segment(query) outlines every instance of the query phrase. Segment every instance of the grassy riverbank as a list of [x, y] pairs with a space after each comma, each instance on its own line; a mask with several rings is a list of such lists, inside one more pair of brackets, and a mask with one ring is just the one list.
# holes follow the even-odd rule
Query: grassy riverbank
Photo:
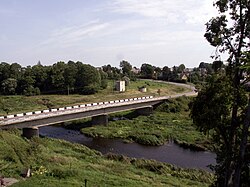
[[[120, 138], [126, 141], [133, 141], [141, 144], [150, 145], [161, 145], [169, 140], [173, 140], [180, 145], [185, 147], [192, 148], [196, 150], [211, 150], [212, 148], [206, 136], [196, 130], [194, 126], [192, 125], [192, 121], [189, 116], [188, 104], [191, 98], [185, 97], [174, 99], [171, 102], [163, 104], [157, 108], [153, 115], [147, 116], [139, 116], [135, 118], [130, 118], [130, 120], [125, 120], [111, 121], [108, 126], [97, 126], [80, 129], [86, 135], [93, 137], [116, 138]], [[132, 115], [130, 114], [124, 113], [116, 114], [116, 117], [128, 117]]]
[[[185, 92], [189, 89], [178, 86], [165, 83], [154, 82], [152, 81], [139, 80], [137, 81], [132, 81], [128, 87], [126, 92], [122, 93], [117, 92], [112, 90], [114, 83], [110, 81], [107, 88], [94, 95], [79, 95], [75, 94], [71, 95], [50, 95], [28, 96], [30, 97], [17, 95], [13, 96], [0, 96], [0, 115], [13, 114], [33, 111], [42, 110], [50, 108], [56, 108], [75, 105], [84, 104], [94, 102], [108, 101], [112, 100], [130, 98], [150, 95], [157, 96], [158, 94], [157, 92], [159, 88], [161, 91], [161, 95], [168, 95]], [[146, 86], [148, 89], [147, 93], [142, 93], [138, 91], [138, 87], [142, 86]]]
[[[213, 175], [204, 171], [178, 168], [170, 165], [154, 161], [129, 158], [121, 156], [111, 155], [103, 156], [98, 152], [90, 149], [82, 145], [74, 144], [60, 140], [44, 138], [36, 138], [29, 140], [22, 138], [19, 131], [0, 131], [0, 145], [1, 149], [0, 156], [0, 175], [7, 177], [15, 177], [21, 181], [13, 185], [13, 187], [22, 187], [45, 186], [56, 187], [80, 186], [84, 186], [85, 180], [87, 181], [87, 186], [208, 186], [213, 181]], [[21, 171], [26, 168], [32, 168], [33, 176], [24, 180], [20, 176]]]

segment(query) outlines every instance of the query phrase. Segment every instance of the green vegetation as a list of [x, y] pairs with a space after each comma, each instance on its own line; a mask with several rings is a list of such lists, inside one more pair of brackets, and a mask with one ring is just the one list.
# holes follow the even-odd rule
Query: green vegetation
[[29, 96], [34, 95], [38, 95], [41, 93], [65, 94], [68, 92], [84, 94], [93, 94], [99, 91], [100, 89], [105, 88], [105, 81], [107, 80], [107, 76], [102, 70], [98, 70], [94, 67], [88, 64], [84, 64], [81, 62], [77, 62], [69, 61], [67, 64], [61, 61], [56, 63], [51, 66], [44, 66], [39, 63], [33, 66], [23, 67], [17, 63], [8, 64], [4, 62], [0, 63], [0, 86], [1, 84], [0, 93], [2, 95], [14, 95], [16, 94]]
[[[2, 151], [0, 153], [0, 175], [7, 177], [13, 177], [17, 178], [21, 181], [13, 185], [13, 187], [19, 187], [48, 186], [52, 187], [84, 186], [85, 180], [87, 181], [87, 186], [209, 186], [213, 181], [213, 175], [207, 172], [190, 169], [183, 169], [159, 162], [148, 160], [128, 158], [123, 156], [113, 155], [102, 156], [99, 152], [91, 150], [83, 145], [75, 144], [60, 140], [45, 138], [35, 138], [28, 140], [21, 137], [19, 131], [14, 130], [12, 131], [0, 131], [0, 146]], [[24, 180], [20, 177], [21, 170], [31, 168], [33, 176]]]
[[135, 118], [131, 118], [132, 113], [124, 113], [116, 114], [115, 117], [120, 117], [130, 118], [129, 120], [125, 120], [111, 121], [108, 126], [97, 126], [80, 129], [86, 135], [94, 137], [115, 138], [121, 138], [127, 141], [134, 141], [141, 144], [150, 145], [161, 145], [169, 140], [173, 140], [180, 145], [186, 147], [193, 148], [199, 150], [212, 149], [211, 145], [206, 136], [196, 130], [196, 128], [192, 125], [192, 121], [189, 116], [188, 105], [191, 99], [187, 97], [183, 97], [174, 99], [161, 105], [157, 109], [152, 115], [148, 116], [139, 116]]
[[[250, 44], [249, 36], [250, 30], [250, 1], [234, 0], [215, 0], [214, 5], [217, 9], [218, 13], [209, 20], [206, 24], [206, 31], [204, 35], [208, 42], [216, 48], [215, 60], [212, 66], [214, 72], [206, 79], [206, 83], [202, 85], [197, 97], [195, 98], [191, 108], [191, 116], [196, 126], [204, 133], [210, 134], [216, 147], [215, 151], [217, 155], [217, 164], [214, 168], [216, 175], [216, 180], [214, 186], [222, 186], [227, 187], [232, 186], [237, 187], [250, 185], [250, 173], [249, 171], [250, 161], [249, 157], [250, 153], [249, 144], [250, 146], [250, 98], [248, 86], [245, 84], [250, 82], [249, 72], [250, 68], [250, 52], [249, 48]], [[220, 54], [228, 53], [228, 59], [222, 59], [228, 63], [223, 69]]]
[[[0, 115], [13, 114], [24, 112], [28, 112], [32, 111], [41, 110], [49, 108], [55, 108], [67, 106], [76, 105], [84, 103], [96, 102], [107, 101], [118, 99], [130, 98], [148, 95], [157, 95], [157, 91], [160, 87], [161, 91], [161, 95], [167, 95], [184, 92], [189, 89], [178, 86], [150, 81], [139, 80], [137, 81], [132, 81], [128, 87], [127, 91], [123, 93], [118, 93], [120, 92], [113, 91], [114, 82], [109, 80], [107, 88], [102, 90], [95, 94], [91, 95], [80, 95], [76, 94], [70, 95], [50, 95], [28, 96], [30, 97], [17, 95], [13, 96], [0, 96]], [[148, 93], [142, 93], [138, 91], [138, 86], [142, 86], [146, 85], [148, 89]]]

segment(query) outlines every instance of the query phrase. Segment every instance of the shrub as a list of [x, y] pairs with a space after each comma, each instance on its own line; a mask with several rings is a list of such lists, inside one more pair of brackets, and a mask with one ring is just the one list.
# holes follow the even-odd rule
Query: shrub
[[161, 145], [166, 141], [162, 139], [161, 139], [154, 135], [149, 135], [145, 134], [147, 135], [142, 135], [132, 136], [131, 138], [136, 142], [140, 144], [147, 145]]
[[99, 88], [99, 86], [91, 84], [91, 85], [86, 86], [82, 89], [81, 93], [87, 95], [94, 94], [98, 92]]

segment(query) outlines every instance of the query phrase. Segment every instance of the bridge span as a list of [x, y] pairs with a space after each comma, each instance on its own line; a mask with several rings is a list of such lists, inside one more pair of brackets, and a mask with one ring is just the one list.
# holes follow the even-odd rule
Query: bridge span
[[170, 96], [156, 97], [155, 98], [151, 96], [135, 98], [95, 103], [80, 105], [52, 109], [40, 111], [31, 112], [23, 113], [12, 115], [4, 116], [0, 116], [0, 129], [16, 128], [23, 129], [23, 134], [28, 137], [38, 134], [38, 127], [44, 126], [75, 120], [90, 117], [92, 117], [92, 124], [95, 125], [101, 124], [106, 125], [108, 124], [108, 114], [124, 111], [131, 110], [136, 110], [142, 115], [150, 115], [153, 111], [153, 106], [171, 98], [179, 97], [184, 95], [189, 96], [193, 96], [197, 94], [194, 91], [183, 94], [178, 94]]

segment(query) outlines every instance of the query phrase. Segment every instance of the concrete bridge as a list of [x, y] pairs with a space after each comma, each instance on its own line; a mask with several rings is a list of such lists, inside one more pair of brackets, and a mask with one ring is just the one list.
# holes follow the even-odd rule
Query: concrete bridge
[[33, 112], [21, 113], [13, 115], [4, 116], [0, 116], [0, 129], [16, 128], [23, 129], [23, 135], [28, 138], [39, 134], [38, 129], [39, 127], [44, 126], [75, 120], [90, 117], [92, 117], [92, 124], [95, 125], [100, 125], [98, 124], [107, 125], [108, 123], [108, 114], [124, 111], [131, 110], [135, 110], [141, 115], [150, 115], [153, 111], [153, 106], [171, 98], [179, 97], [184, 95], [189, 96], [197, 95], [194, 91], [183, 94], [178, 94], [170, 96], [158, 97], [154, 98], [151, 96], [135, 98], [95, 103], [64, 107], [62, 108], [58, 108]]

